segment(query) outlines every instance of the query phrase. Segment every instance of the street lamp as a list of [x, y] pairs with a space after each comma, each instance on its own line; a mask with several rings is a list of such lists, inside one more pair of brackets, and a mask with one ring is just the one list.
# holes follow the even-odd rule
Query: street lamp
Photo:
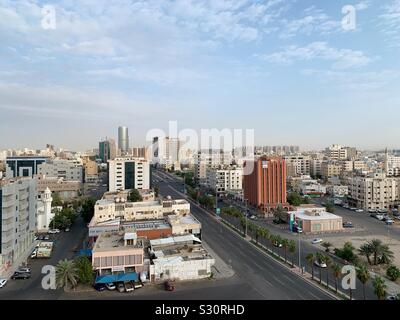
[[299, 229], [297, 229], [298, 236], [298, 240], [299, 254], [299, 268], [302, 275], [301, 259], [301, 242]]
[[245, 238], [247, 238], [248, 226], [248, 215], [247, 217], [248, 213], [248, 199], [245, 199], [245, 209], [246, 207], [245, 218], [246, 223], [245, 226]]

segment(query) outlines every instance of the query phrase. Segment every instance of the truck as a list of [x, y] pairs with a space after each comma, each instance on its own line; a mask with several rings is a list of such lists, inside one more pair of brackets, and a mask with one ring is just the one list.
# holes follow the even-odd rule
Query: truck
[[53, 247], [53, 242], [48, 242], [42, 241], [37, 248], [36, 258], [50, 258], [52, 253]]

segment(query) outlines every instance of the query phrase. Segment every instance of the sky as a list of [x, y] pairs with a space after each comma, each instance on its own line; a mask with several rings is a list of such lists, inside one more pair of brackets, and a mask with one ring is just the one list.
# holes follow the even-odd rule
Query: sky
[[[156, 128], [167, 129], [169, 120], [178, 121], [179, 129], [254, 129], [256, 145], [299, 145], [303, 148], [322, 148], [334, 143], [362, 148], [400, 148], [400, 0], [257, 0], [113, 0], [46, 0], [0, 0], [0, 148], [41, 148], [47, 143], [72, 150], [86, 150], [96, 147], [102, 137], [117, 138], [117, 126], [122, 125], [129, 127], [130, 145], [142, 145], [149, 130]], [[50, 19], [53, 7], [56, 20]]]

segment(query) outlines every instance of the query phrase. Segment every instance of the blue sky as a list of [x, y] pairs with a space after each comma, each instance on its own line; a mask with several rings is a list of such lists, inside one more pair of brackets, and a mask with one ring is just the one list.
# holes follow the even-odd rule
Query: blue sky
[[[305, 148], [319, 148], [334, 143], [357, 146], [361, 148], [399, 147], [400, 85], [400, 0], [317, 1], [313, 0], [169, 0], [131, 1], [81, 0], [69, 1], [0, 0], [0, 137], [0, 149], [14, 147], [40, 147], [50, 143], [67, 148], [85, 150], [95, 146], [102, 136], [116, 137], [118, 125], [126, 125], [130, 128], [131, 144], [143, 144], [147, 130], [155, 128], [166, 128], [169, 120], [177, 120], [181, 129], [188, 128], [248, 128], [255, 129], [256, 143], [265, 145], [297, 144]], [[43, 5], [53, 5], [56, 13], [56, 30], [42, 29]], [[345, 30], [341, 22], [344, 16], [342, 7], [351, 4], [356, 10], [355, 30]]]

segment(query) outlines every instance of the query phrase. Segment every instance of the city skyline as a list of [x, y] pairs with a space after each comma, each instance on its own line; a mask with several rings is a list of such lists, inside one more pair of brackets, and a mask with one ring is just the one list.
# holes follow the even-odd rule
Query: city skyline
[[[96, 1], [74, 2], [61, 0], [52, 2], [56, 15], [55, 30], [42, 28], [44, 1], [2, 1], [0, 5], [0, 31], [4, 44], [0, 51], [0, 108], [2, 112], [0, 135], [11, 138], [1, 142], [0, 149], [29, 147], [39, 148], [48, 143], [75, 150], [84, 150], [96, 146], [100, 138], [107, 136], [117, 139], [116, 128], [122, 123], [130, 129], [131, 145], [144, 145], [147, 131], [156, 128], [166, 129], [169, 120], [178, 120], [180, 128], [255, 129], [256, 145], [298, 145], [304, 149], [319, 149], [336, 142], [364, 149], [399, 148], [397, 122], [400, 101], [396, 91], [399, 85], [400, 69], [398, 55], [400, 1], [336, 1], [325, 3], [310, 0], [304, 1], [173, 1], [167, 6], [161, 1]], [[356, 14], [354, 29], [343, 28], [342, 19], [347, 15], [341, 11], [347, 5], [352, 5]]]

